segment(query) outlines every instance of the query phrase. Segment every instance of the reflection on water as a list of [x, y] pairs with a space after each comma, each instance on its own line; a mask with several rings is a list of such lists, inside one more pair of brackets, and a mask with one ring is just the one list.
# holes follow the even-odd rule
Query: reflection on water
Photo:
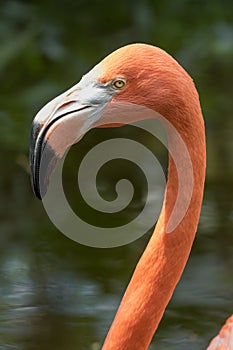
[[[62, 350], [84, 349], [97, 350], [103, 340], [135, 265], [149, 238], [150, 234], [127, 246], [111, 249], [97, 249], [81, 246], [65, 237], [55, 229], [49, 221], [39, 201], [34, 198], [29, 185], [28, 174], [19, 165], [5, 162], [5, 170], [2, 174], [2, 195], [1, 250], [0, 261], [1, 265], [0, 304], [0, 349], [20, 349], [27, 350], [56, 348]], [[215, 180], [207, 181], [205, 197], [198, 233], [189, 262], [182, 279], [177, 288], [157, 333], [149, 349], [203, 349], [218, 330], [227, 316], [233, 312], [233, 291], [232, 268], [233, 264], [232, 207], [233, 194], [227, 178], [219, 184], [220, 179], [216, 176]]]

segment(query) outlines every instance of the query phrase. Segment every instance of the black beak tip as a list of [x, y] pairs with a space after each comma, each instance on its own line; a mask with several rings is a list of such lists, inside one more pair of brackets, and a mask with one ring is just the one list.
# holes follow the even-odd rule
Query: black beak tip
[[29, 156], [30, 162], [30, 176], [31, 184], [33, 191], [37, 198], [42, 199], [41, 196], [39, 189], [37, 185], [36, 176], [36, 165], [38, 156], [37, 147], [38, 149], [37, 144], [38, 136], [42, 127], [42, 125], [34, 120], [31, 127], [30, 142], [30, 158]]
[[34, 193], [35, 196], [40, 200], [42, 200], [46, 192], [42, 194], [39, 187], [38, 188], [37, 184], [31, 176], [31, 183], [32, 189]]
[[33, 170], [31, 173], [31, 182], [34, 193], [38, 199], [42, 200], [46, 194], [48, 190], [50, 179], [55, 169], [57, 164], [60, 159], [55, 152], [50, 146], [49, 144], [45, 142], [43, 146], [43, 150], [40, 155], [36, 153], [35, 152], [35, 157]]
[[56, 153], [46, 140], [44, 132], [40, 133], [42, 125], [36, 122], [33, 122], [31, 131], [30, 150], [30, 175], [32, 188], [35, 195], [38, 199], [42, 200], [46, 194], [48, 189], [50, 177], [54, 170], [59, 159]]

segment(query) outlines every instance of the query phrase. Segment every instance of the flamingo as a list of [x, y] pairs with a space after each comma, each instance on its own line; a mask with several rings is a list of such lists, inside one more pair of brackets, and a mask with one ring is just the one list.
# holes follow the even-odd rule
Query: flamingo
[[[170, 234], [166, 234], [166, 228], [177, 197], [178, 187], [177, 169], [171, 156], [169, 154], [168, 176], [163, 205], [160, 216], [152, 236], [136, 267], [102, 347], [102, 350], [147, 350], [164, 312], [166, 307], [181, 276], [189, 256], [197, 228], [202, 204], [205, 177], [206, 161], [205, 129], [198, 94], [192, 79], [184, 69], [167, 53], [161, 49], [147, 44], [131, 44], [120, 48], [106, 57], [82, 78], [80, 82], [67, 91], [50, 102], [38, 113], [33, 122], [31, 136], [31, 179], [34, 192], [38, 198], [43, 197], [47, 190], [48, 182], [51, 172], [68, 147], [79, 140], [78, 133], [82, 127], [83, 134], [92, 127], [101, 126], [100, 118], [104, 106], [113, 104], [117, 102], [128, 102], [141, 105], [154, 110], [162, 115], [174, 126], [181, 136], [188, 150], [193, 168], [193, 189], [188, 209], [182, 220]], [[207, 350], [233, 350], [233, 314], [225, 324], [218, 336], [214, 338]], [[45, 144], [49, 149], [49, 158], [43, 171], [39, 168]], [[109, 123], [105, 120], [102, 126], [114, 127], [119, 125], [113, 121]], [[168, 144], [172, 142], [172, 136], [168, 136]]]

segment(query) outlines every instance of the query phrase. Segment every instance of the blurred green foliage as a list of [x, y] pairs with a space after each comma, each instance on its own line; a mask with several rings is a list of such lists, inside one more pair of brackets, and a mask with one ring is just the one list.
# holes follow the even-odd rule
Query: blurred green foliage
[[81, 75], [87, 71], [107, 54], [118, 47], [131, 42], [146, 42], [162, 47], [174, 56], [190, 72], [197, 84], [200, 92], [204, 111], [209, 127], [215, 127], [231, 118], [233, 107], [233, 86], [232, 82], [233, 62], [233, 2], [229, 0], [218, 1], [184, 0], [172, 1], [134, 0], [109, 2], [105, 0], [87, 2], [83, 0], [53, 1], [23, 1], [1, 1], [0, 12], [0, 77], [1, 81], [0, 106], [0, 141], [1, 149], [10, 149], [20, 152], [27, 152], [31, 119], [44, 103], [80, 79]]

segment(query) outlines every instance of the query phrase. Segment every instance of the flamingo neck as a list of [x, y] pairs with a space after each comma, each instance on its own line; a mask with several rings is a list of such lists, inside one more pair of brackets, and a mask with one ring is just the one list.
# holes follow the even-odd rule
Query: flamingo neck
[[[193, 190], [190, 203], [187, 211], [181, 222], [171, 233], [167, 233], [166, 228], [170, 215], [175, 205], [178, 189], [178, 179], [176, 167], [173, 159], [169, 155], [169, 161], [168, 178], [163, 206], [160, 217], [149, 243], [136, 267], [135, 271], [129, 284], [103, 346], [102, 350], [130, 350], [134, 349], [141, 350], [147, 350], [154, 333], [158, 326], [167, 305], [180, 278], [187, 261], [195, 235], [198, 223], [202, 201], [205, 175], [205, 143], [204, 126], [200, 108], [193, 118], [188, 129], [181, 126], [178, 130], [184, 141], [189, 152], [193, 168]], [[173, 142], [172, 135], [168, 135], [168, 144]], [[185, 194], [185, 188], [183, 190]]]

